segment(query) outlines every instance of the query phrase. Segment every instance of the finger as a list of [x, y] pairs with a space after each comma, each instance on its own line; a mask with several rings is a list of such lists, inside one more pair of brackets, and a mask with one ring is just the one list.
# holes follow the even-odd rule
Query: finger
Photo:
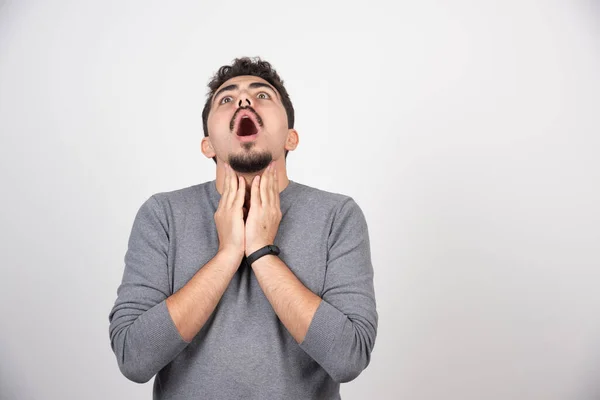
[[269, 175], [270, 169], [270, 164], [265, 170], [262, 175], [260, 181], [260, 193], [261, 205], [265, 205], [268, 204], [268, 192], [267, 194], [268, 186]]
[[225, 175], [223, 181], [223, 186], [222, 201], [224, 205], [227, 205], [227, 201], [229, 193], [229, 182], [230, 184], [229, 175], [229, 169], [227, 164], [225, 164], [224, 167], [224, 171]]
[[238, 179], [237, 174], [229, 165], [230, 171], [230, 193], [228, 199], [228, 205], [231, 209], [235, 201], [238, 189]]
[[278, 180], [277, 171], [275, 168], [274, 175], [274, 189], [273, 193], [274, 193], [275, 204], [278, 209], [280, 208], [280, 202], [279, 185]]
[[275, 205], [275, 199], [277, 194], [279, 194], [276, 191], [276, 168], [275, 163], [272, 168], [271, 190], [272, 204]]
[[260, 175], [256, 175], [253, 180], [252, 182], [251, 191], [251, 198], [250, 209], [256, 209], [260, 207], [261, 205], [260, 193], [259, 186], [261, 178]]
[[234, 208], [237, 209], [242, 209], [244, 203], [245, 191], [245, 179], [241, 176], [239, 176], [238, 179], [238, 191], [237, 191], [234, 203]]
[[274, 177], [275, 165], [271, 164], [270, 168], [268, 186], [267, 190], [268, 196], [268, 200], [270, 205], [274, 205], [275, 203], [273, 190], [274, 192]]

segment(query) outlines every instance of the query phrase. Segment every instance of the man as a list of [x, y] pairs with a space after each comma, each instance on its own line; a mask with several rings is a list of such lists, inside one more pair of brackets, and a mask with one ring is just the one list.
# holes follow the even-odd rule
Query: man
[[143, 383], [155, 376], [154, 399], [339, 399], [339, 384], [356, 378], [369, 363], [376, 336], [378, 317], [376, 307], [368, 231], [364, 215], [355, 201], [349, 196], [327, 192], [287, 179], [286, 154], [298, 146], [298, 132], [293, 128], [294, 110], [282, 80], [269, 63], [260, 59], [242, 58], [220, 68], [212, 80], [203, 115], [204, 136], [201, 145], [203, 154], [216, 162], [216, 179], [186, 188], [154, 194], [143, 203], [135, 217], [125, 257], [125, 271], [109, 316], [111, 345], [122, 373], [132, 381]]

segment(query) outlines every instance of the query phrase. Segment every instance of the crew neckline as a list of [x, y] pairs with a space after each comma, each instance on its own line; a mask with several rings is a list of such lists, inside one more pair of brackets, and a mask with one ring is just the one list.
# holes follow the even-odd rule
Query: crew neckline
[[[288, 178], [289, 184], [279, 193], [280, 197], [280, 203], [281, 209], [287, 203], [287, 199], [290, 195], [290, 193], [294, 192], [299, 185], [298, 183]], [[221, 195], [218, 191], [216, 185], [216, 178], [209, 182], [208, 181], [208, 185], [210, 196], [213, 200], [213, 205], [217, 208], [221, 197]]]

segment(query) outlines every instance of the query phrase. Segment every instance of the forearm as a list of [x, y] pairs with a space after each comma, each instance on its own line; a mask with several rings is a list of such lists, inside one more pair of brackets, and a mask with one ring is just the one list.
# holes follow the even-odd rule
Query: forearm
[[166, 305], [178, 331], [186, 342], [190, 342], [200, 330], [213, 312], [239, 266], [242, 256], [226, 252], [219, 252], [205, 265], [178, 291], [166, 299]]
[[268, 255], [262, 257], [254, 262], [252, 267], [260, 286], [275, 312], [297, 343], [302, 343], [305, 337], [314, 315], [322, 299], [305, 287], [302, 283], [279, 257]]
[[281, 321], [302, 349], [325, 369], [336, 382], [348, 382], [357, 377], [370, 361], [370, 354], [374, 345], [378, 320], [373, 288], [372, 271], [355, 271], [352, 275], [353, 287], [341, 296], [331, 289], [321, 298], [305, 287], [284, 262], [276, 256], [269, 255], [260, 258], [251, 265], [263, 291]]

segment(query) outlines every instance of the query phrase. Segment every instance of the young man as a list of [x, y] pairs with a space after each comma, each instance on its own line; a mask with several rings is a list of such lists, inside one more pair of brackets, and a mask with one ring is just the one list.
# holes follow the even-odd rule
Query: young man
[[143, 203], [135, 218], [126, 254], [123, 279], [109, 317], [111, 345], [122, 373], [132, 381], [143, 383], [154, 377], [154, 399], [339, 399], [339, 384], [356, 378], [369, 363], [375, 341], [378, 323], [367, 225], [361, 209], [351, 197], [324, 191], [287, 179], [286, 154], [297, 147], [299, 139], [294, 126], [294, 109], [281, 79], [269, 63], [259, 59], [242, 58], [220, 68], [209, 84], [210, 90], [203, 113], [204, 135], [201, 146], [203, 154], [216, 162], [216, 179], [186, 188], [154, 194]]

